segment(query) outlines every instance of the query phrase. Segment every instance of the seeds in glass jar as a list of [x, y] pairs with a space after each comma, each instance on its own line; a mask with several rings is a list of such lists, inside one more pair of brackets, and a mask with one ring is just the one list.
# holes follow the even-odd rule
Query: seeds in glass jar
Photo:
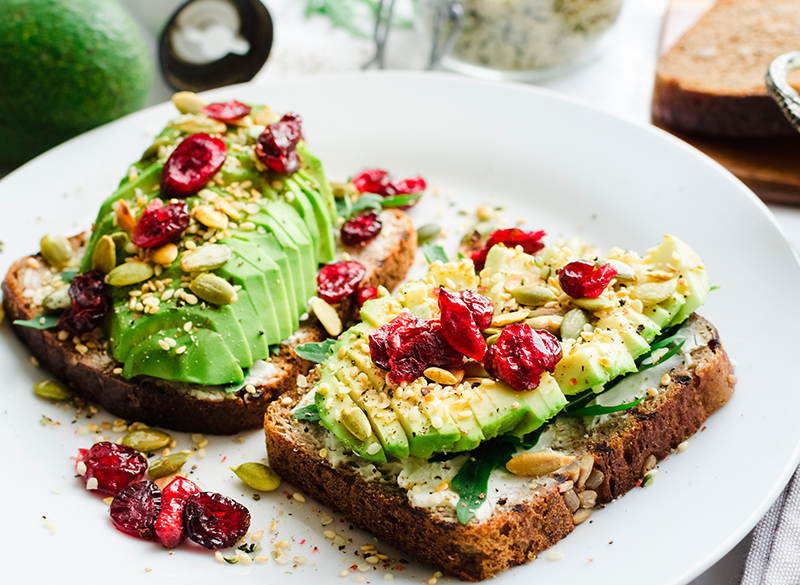
[[232, 285], [222, 278], [210, 273], [202, 273], [195, 277], [189, 285], [189, 287], [195, 295], [201, 299], [210, 303], [218, 305], [225, 305], [235, 303], [238, 297]]
[[68, 308], [71, 306], [71, 299], [69, 295], [69, 287], [65, 286], [61, 286], [42, 300], [42, 307], [47, 311], [56, 311]]
[[52, 267], [59, 268], [65, 265], [73, 258], [74, 252], [72, 247], [68, 238], [58, 235], [45, 235], [40, 241], [41, 253], [46, 262]]
[[172, 264], [177, 257], [178, 253], [178, 247], [173, 243], [168, 243], [160, 247], [150, 251], [150, 259], [157, 264], [164, 265], [164, 266]]
[[67, 385], [60, 381], [56, 380], [46, 380], [36, 383], [33, 387], [34, 393], [41, 397], [52, 400], [69, 400], [75, 397], [74, 393]]
[[120, 287], [138, 283], [147, 280], [153, 276], [154, 272], [152, 266], [147, 263], [134, 261], [121, 264], [108, 273], [105, 278], [106, 283], [112, 286]]
[[186, 272], [206, 272], [220, 267], [229, 261], [232, 256], [232, 251], [229, 246], [222, 244], [209, 244], [184, 253], [180, 262], [181, 269]]
[[110, 235], [104, 235], [98, 241], [93, 251], [92, 258], [92, 268], [106, 274], [112, 271], [116, 265], [116, 244]]
[[121, 443], [141, 452], [147, 452], [156, 450], [170, 445], [173, 439], [170, 435], [162, 431], [151, 429], [141, 429], [129, 433], [122, 438]]
[[129, 235], [132, 233], [136, 225], [136, 220], [126, 200], [120, 199], [116, 211], [117, 226]]
[[246, 485], [258, 491], [273, 491], [279, 487], [281, 480], [277, 473], [269, 467], [263, 464], [255, 462], [248, 462], [235, 467], [230, 468]]
[[185, 463], [194, 455], [194, 452], [182, 451], [163, 456], [151, 461], [149, 465], [148, 474], [152, 479], [156, 479], [172, 475], [180, 471]]

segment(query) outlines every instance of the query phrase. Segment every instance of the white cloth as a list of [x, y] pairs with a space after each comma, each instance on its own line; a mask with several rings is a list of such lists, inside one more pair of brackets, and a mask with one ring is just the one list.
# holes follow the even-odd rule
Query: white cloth
[[741, 585], [793, 585], [800, 584], [800, 468], [793, 476], [789, 484], [755, 529], [751, 546], [746, 562]]

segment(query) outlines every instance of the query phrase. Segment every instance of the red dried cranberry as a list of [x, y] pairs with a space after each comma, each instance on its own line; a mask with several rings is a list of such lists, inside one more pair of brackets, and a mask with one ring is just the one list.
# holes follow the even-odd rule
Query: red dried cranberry
[[258, 139], [255, 150], [257, 158], [271, 170], [282, 173], [293, 173], [299, 170], [301, 162], [296, 151], [296, 145], [302, 138], [301, 117], [293, 112], [283, 116], [281, 120], [268, 126]]
[[200, 113], [204, 113], [210, 117], [225, 122], [234, 122], [239, 120], [251, 112], [251, 107], [235, 100], [233, 100], [223, 103], [212, 103], [202, 109]]
[[403, 312], [388, 323], [383, 325], [370, 334], [369, 338], [370, 344], [370, 352], [373, 362], [380, 367], [387, 370], [390, 370], [390, 358], [394, 353], [397, 348], [395, 339], [395, 346], [390, 346], [390, 340], [396, 331], [415, 326], [420, 320], [409, 312]]
[[97, 270], [91, 270], [74, 277], [69, 289], [72, 305], [60, 318], [58, 324], [59, 328], [72, 334], [80, 336], [102, 325], [104, 318], [111, 306], [111, 300], [106, 293], [105, 276]]
[[452, 347], [474, 360], [481, 361], [486, 351], [486, 344], [474, 320], [470, 309], [460, 298], [443, 287], [439, 287], [438, 304], [441, 314], [441, 323], [443, 335]]
[[535, 330], [523, 323], [516, 323], [505, 328], [495, 344], [489, 347], [484, 359], [484, 366], [489, 373], [518, 391], [530, 390], [538, 387], [542, 373], [546, 371], [553, 372], [562, 354], [561, 345], [555, 337], [547, 331]]
[[187, 137], [180, 143], [167, 160], [162, 170], [161, 179], [161, 188], [163, 196], [168, 198], [175, 197], [184, 198], [199, 192], [221, 168], [227, 157], [227, 147], [223, 141], [204, 133], [198, 133]]
[[155, 534], [164, 547], [170, 549], [175, 548], [187, 538], [187, 534], [183, 519], [183, 511], [185, 503], [189, 496], [201, 492], [200, 488], [190, 480], [181, 477], [177, 477], [162, 490], [162, 496], [161, 509], [154, 525]]
[[398, 195], [409, 194], [415, 194], [424, 191], [426, 188], [426, 183], [424, 179], [418, 175], [414, 177], [411, 177], [400, 180], [393, 183], [395, 191]]
[[382, 222], [376, 210], [369, 210], [368, 212], [350, 219], [343, 224], [341, 230], [341, 240], [344, 245], [350, 247], [365, 245], [377, 237], [380, 233], [382, 229]]
[[[404, 179], [397, 181], [392, 181], [390, 177], [386, 171], [378, 169], [374, 169], [364, 171], [353, 178], [352, 183], [360, 193], [374, 193], [386, 197], [397, 195], [404, 195], [420, 193], [426, 189], [426, 181], [421, 177], [417, 176]], [[416, 201], [411, 204], [399, 207], [406, 210], [416, 204]]]
[[366, 273], [365, 267], [357, 261], [343, 261], [326, 265], [317, 274], [317, 293], [319, 297], [329, 303], [338, 303], [355, 292]]
[[378, 291], [377, 287], [368, 286], [358, 289], [358, 299], [359, 307], [361, 307], [369, 300], [373, 299], [378, 298]]
[[250, 514], [247, 508], [233, 500], [220, 494], [208, 492], [202, 492], [188, 496], [184, 508], [184, 522], [189, 538], [193, 541], [208, 549], [216, 549], [230, 547], [242, 536], [246, 533], [250, 525]]
[[558, 279], [563, 291], [572, 298], [598, 298], [618, 272], [609, 263], [596, 267], [591, 261], [579, 260], [569, 263], [558, 271]]
[[470, 310], [473, 320], [480, 330], [486, 329], [490, 326], [493, 319], [493, 315], [494, 309], [491, 300], [487, 297], [471, 289], [465, 289], [458, 294], [461, 300]]
[[142, 480], [146, 472], [148, 465], [146, 459], [136, 450], [125, 445], [108, 442], [100, 442], [93, 445], [89, 450], [82, 454], [80, 461], [86, 465], [86, 472], [81, 476], [85, 484], [92, 478], [97, 480], [97, 491], [115, 495], [132, 483]]
[[151, 248], [158, 247], [178, 239], [189, 225], [190, 219], [188, 208], [185, 202], [181, 201], [161, 207], [149, 206], [138, 219], [131, 238], [133, 243], [140, 247]]
[[129, 485], [118, 494], [111, 503], [109, 511], [113, 525], [118, 530], [126, 534], [148, 540], [155, 539], [154, 525], [161, 508], [162, 494], [156, 485], [149, 481], [142, 481]]
[[520, 245], [525, 253], [532, 254], [542, 249], [544, 245], [541, 241], [546, 234], [543, 230], [534, 232], [522, 230], [517, 228], [497, 230], [491, 234], [483, 248], [473, 253], [471, 257], [477, 271], [482, 270], [485, 265], [486, 258], [490, 249], [496, 245], [501, 243], [510, 249]]

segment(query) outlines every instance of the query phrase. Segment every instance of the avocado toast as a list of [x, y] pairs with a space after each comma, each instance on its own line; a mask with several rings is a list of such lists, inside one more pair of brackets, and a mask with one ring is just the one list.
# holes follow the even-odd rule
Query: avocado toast
[[[102, 204], [92, 232], [71, 238], [45, 237], [41, 253], [14, 262], [3, 284], [5, 312], [19, 323], [13, 329], [45, 367], [72, 385], [77, 392], [121, 417], [180, 430], [224, 434], [261, 426], [267, 403], [294, 383], [311, 366], [292, 352], [297, 342], [322, 339], [328, 334], [308, 311], [308, 301], [317, 294], [317, 268], [336, 259], [338, 226], [334, 199], [321, 165], [304, 144], [298, 115], [278, 116], [268, 108], [237, 103], [209, 104], [194, 94], [178, 94], [174, 100], [183, 115], [172, 121], [128, 172], [115, 193]], [[383, 285], [392, 288], [401, 281], [415, 256], [416, 236], [409, 217], [399, 210], [387, 209], [379, 213], [384, 226], [372, 242], [345, 250], [362, 267], [358, 288]], [[330, 307], [345, 324], [356, 312], [355, 294], [348, 294]]]
[[[645, 256], [615, 248], [604, 255], [574, 240], [562, 246], [495, 245], [472, 256], [485, 267], [477, 272], [471, 260], [433, 263], [425, 279], [402, 286], [396, 299], [386, 296], [364, 304], [361, 323], [345, 333], [313, 376], [313, 389], [296, 389], [288, 400], [272, 403], [265, 424], [269, 464], [284, 478], [395, 547], [462, 579], [477, 581], [533, 559], [590, 517], [593, 509], [653, 480], [655, 464], [676, 449], [731, 397], [736, 380], [715, 328], [694, 313], [711, 288], [702, 262], [686, 244], [669, 235]], [[451, 359], [451, 351], [476, 353], [464, 340], [472, 337], [472, 325], [461, 321], [454, 336], [447, 324], [460, 310], [450, 297], [457, 297], [469, 310], [484, 342], [482, 358]], [[441, 326], [445, 343], [424, 358], [403, 348], [438, 333]], [[491, 323], [478, 314], [473, 292], [491, 301]]]

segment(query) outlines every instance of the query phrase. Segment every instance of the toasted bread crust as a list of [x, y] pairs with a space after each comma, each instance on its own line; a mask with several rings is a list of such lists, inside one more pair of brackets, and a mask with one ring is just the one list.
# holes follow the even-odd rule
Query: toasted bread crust
[[[391, 545], [464, 580], [479, 581], [532, 559], [574, 530], [573, 516], [558, 488], [565, 479], [543, 484], [522, 502], [497, 508], [487, 520], [461, 525], [450, 516], [411, 506], [403, 490], [394, 484], [365, 481], [357, 472], [335, 467], [319, 456], [319, 446], [308, 431], [311, 423], [302, 423], [292, 419], [291, 410], [302, 395], [296, 389], [291, 391], [292, 405], [272, 402], [264, 419], [269, 465], [286, 480], [324, 504], [343, 513], [356, 525], [371, 532]], [[638, 407], [613, 416], [587, 440], [583, 419], [567, 419], [569, 440], [560, 447], [575, 455], [590, 453], [594, 456], [594, 467], [603, 473], [603, 482], [596, 489], [598, 503], [608, 503], [638, 485], [643, 475], [645, 461], [652, 453], [659, 461], [700, 428], [707, 417], [726, 403], [732, 395], [735, 382], [730, 362], [718, 339], [716, 330], [704, 318], [692, 316], [693, 325], [710, 341], [691, 352], [691, 362], [675, 369], [671, 374], [672, 382], [657, 398], [647, 400]]]
[[[40, 330], [13, 325], [14, 332], [43, 366], [59, 378], [70, 384], [78, 394], [101, 405], [115, 415], [130, 421], [139, 421], [180, 431], [191, 431], [212, 434], [233, 434], [245, 429], [262, 427], [265, 410], [272, 399], [295, 387], [298, 374], [307, 374], [313, 364], [296, 356], [293, 349], [295, 345], [309, 341], [318, 341], [328, 336], [315, 320], [296, 331], [291, 342], [281, 345], [280, 353], [270, 361], [280, 372], [268, 385], [256, 387], [255, 394], [242, 390], [223, 400], [200, 398], [188, 392], [202, 389], [201, 385], [171, 383], [144, 375], [128, 380], [112, 372], [119, 364], [112, 359], [105, 358], [95, 349], [83, 354], [78, 352], [71, 340], [60, 341], [55, 330]], [[402, 280], [414, 260], [416, 249], [416, 235], [410, 218], [400, 210], [385, 211], [385, 223], [393, 227], [377, 257], [375, 248], [351, 249], [348, 253], [367, 267], [366, 284], [383, 284], [391, 290]], [[31, 256], [19, 260], [12, 265], [2, 284], [4, 308], [10, 320], [30, 320], [43, 311], [23, 296], [23, 271], [31, 269], [31, 259], [43, 266], [44, 262], [40, 256]], [[358, 311], [357, 302], [351, 299], [342, 303], [338, 309], [344, 322], [352, 320]], [[76, 250], [85, 244], [82, 235], [71, 239]]]

